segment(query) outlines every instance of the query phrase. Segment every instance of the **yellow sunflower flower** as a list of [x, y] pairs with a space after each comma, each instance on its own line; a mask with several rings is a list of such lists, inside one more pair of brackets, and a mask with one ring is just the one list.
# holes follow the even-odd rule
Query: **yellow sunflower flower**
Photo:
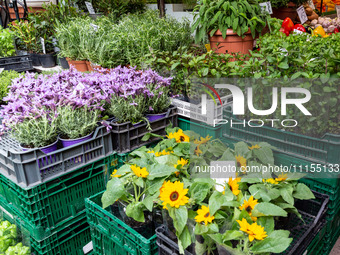
[[211, 140], [212, 136], [207, 135], [204, 139], [204, 137], [200, 137], [200, 140], [195, 139], [194, 143], [198, 145], [205, 144], [209, 141]]
[[169, 133], [169, 135], [167, 136], [169, 139], [173, 139], [173, 138], [175, 139], [177, 143], [185, 142], [189, 142], [190, 140], [189, 136], [188, 136], [185, 134], [184, 134], [182, 129], [179, 129], [177, 132], [173, 133]]
[[279, 182], [284, 181], [288, 178], [287, 174], [285, 174], [281, 173], [276, 179], [275, 177], [275, 181]]
[[[177, 169], [178, 166], [181, 165], [181, 167], [186, 166], [184, 165], [188, 164], [188, 160], [186, 160], [183, 158], [182, 158], [176, 162], [178, 163], [173, 166]], [[178, 171], [175, 172], [175, 173], [177, 177], [179, 176], [180, 172]]]
[[[238, 184], [241, 180], [241, 178], [235, 178], [234, 180], [231, 178], [229, 178], [228, 185], [230, 189], [235, 196], [239, 195], [240, 191], [239, 188], [239, 184]], [[223, 191], [223, 194], [225, 194], [225, 191]]]
[[118, 178], [122, 176], [120, 175], [116, 175], [116, 174], [118, 170], [116, 169], [112, 172], [111, 177], [112, 178], [117, 177]]
[[242, 167], [240, 168], [245, 169], [247, 165], [247, 162], [245, 158], [239, 155], [237, 157], [236, 155], [237, 167]]
[[257, 217], [253, 217], [252, 215], [252, 211], [254, 208], [256, 204], [258, 204], [257, 200], [253, 198], [255, 197], [251, 196], [248, 201], [246, 200], [244, 200], [243, 204], [238, 208], [242, 211], [243, 209], [248, 212], [249, 216], [251, 217], [252, 221], [256, 221], [257, 219]]
[[278, 184], [278, 181], [274, 180], [276, 179], [270, 178], [268, 179], [263, 179], [262, 181], [266, 183], [274, 184]]
[[255, 239], [260, 240], [262, 240], [268, 236], [264, 230], [264, 227], [261, 226], [256, 223], [249, 224], [244, 217], [242, 220], [243, 221], [237, 220], [240, 226], [240, 230], [248, 234], [249, 241], [251, 242]]
[[160, 200], [162, 201], [163, 209], [167, 209], [167, 205], [177, 208], [188, 203], [189, 199], [186, 195], [188, 191], [188, 189], [184, 189], [184, 184], [178, 181], [177, 181], [173, 183], [169, 181], [168, 181], [163, 184], [163, 185], [160, 190]]
[[213, 221], [215, 217], [211, 215], [210, 216], [209, 207], [202, 205], [201, 209], [198, 209], [197, 212], [197, 216], [195, 218], [196, 222], [200, 223], [203, 222], [204, 222], [205, 225], [207, 225]]
[[135, 175], [139, 177], [146, 178], [149, 174], [144, 166], [144, 168], [139, 167], [135, 165], [131, 165], [133, 166], [130, 166], [131, 170], [133, 171]]
[[250, 150], [262, 148], [257, 144], [255, 145], [254, 145], [250, 147], [248, 145], [248, 147]]

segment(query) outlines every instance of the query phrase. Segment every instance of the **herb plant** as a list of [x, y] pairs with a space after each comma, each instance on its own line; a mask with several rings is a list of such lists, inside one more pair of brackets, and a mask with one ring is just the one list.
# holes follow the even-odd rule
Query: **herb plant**
[[0, 73], [0, 102], [4, 103], [3, 102], [3, 98], [6, 97], [9, 91], [9, 88], [11, 84], [13, 79], [17, 78], [21, 75], [20, 74], [14, 71], [4, 71]]
[[196, 34], [195, 38], [197, 43], [205, 38], [208, 32], [209, 36], [213, 36], [217, 30], [221, 30], [223, 38], [225, 38], [227, 29], [231, 29], [240, 36], [244, 36], [246, 32], [250, 29], [253, 38], [255, 38], [257, 32], [260, 33], [263, 29], [265, 27], [268, 15], [262, 12], [257, 0], [247, 1], [249, 0], [236, 0], [232, 1], [218, 0], [203, 0], [202, 3], [195, 8], [197, 12], [194, 18], [195, 20], [192, 27], [192, 31], [196, 30]]
[[48, 114], [37, 118], [33, 116], [27, 118], [22, 122], [12, 127], [12, 131], [11, 132], [12, 136], [16, 138], [24, 147], [33, 148], [37, 148], [46, 146], [51, 144], [57, 140], [57, 122], [53, 115]]
[[8, 29], [3, 29], [1, 26], [0, 29], [0, 57], [9, 57], [14, 55], [15, 53], [14, 40], [14, 36], [12, 32]]
[[100, 113], [98, 110], [89, 110], [87, 107], [74, 109], [72, 106], [63, 106], [58, 108], [57, 112], [58, 114], [58, 128], [61, 133], [61, 138], [66, 139], [75, 139], [83, 137], [93, 132], [97, 125], [99, 119]]

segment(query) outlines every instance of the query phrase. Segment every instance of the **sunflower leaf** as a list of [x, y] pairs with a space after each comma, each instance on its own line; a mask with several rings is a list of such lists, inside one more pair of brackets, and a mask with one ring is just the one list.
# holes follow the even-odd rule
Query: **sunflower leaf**
[[188, 212], [186, 207], [184, 206], [179, 206], [181, 207], [177, 208], [170, 207], [168, 211], [170, 216], [173, 220], [173, 223], [177, 233], [177, 236], [179, 236], [182, 232], [184, 228], [186, 225], [188, 217]]

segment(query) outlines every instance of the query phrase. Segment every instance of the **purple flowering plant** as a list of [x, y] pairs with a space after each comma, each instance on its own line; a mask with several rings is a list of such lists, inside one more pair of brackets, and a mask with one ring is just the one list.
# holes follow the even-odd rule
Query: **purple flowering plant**
[[[92, 111], [99, 112], [98, 117], [98, 121], [107, 113], [111, 113], [120, 123], [128, 121], [135, 122], [148, 112], [159, 109], [163, 103], [159, 103], [159, 97], [165, 95], [167, 98], [171, 82], [171, 78], [163, 78], [152, 70], [140, 71], [135, 68], [120, 67], [109, 70], [105, 69], [98, 70], [98, 72], [84, 73], [79, 72], [74, 69], [66, 70], [50, 75], [36, 75], [32, 73], [26, 73], [25, 75], [13, 80], [8, 96], [3, 99], [8, 102], [0, 112], [0, 114], [3, 118], [2, 127], [4, 131], [13, 130], [21, 123], [28, 119], [37, 119], [46, 117], [51, 122], [58, 118], [64, 119], [61, 108], [66, 107], [73, 110], [86, 108], [89, 115], [93, 116]], [[119, 111], [112, 111], [115, 105], [125, 106], [127, 113], [123, 116], [119, 115]], [[88, 118], [93, 124], [93, 118]], [[69, 117], [67, 121], [73, 121]]]

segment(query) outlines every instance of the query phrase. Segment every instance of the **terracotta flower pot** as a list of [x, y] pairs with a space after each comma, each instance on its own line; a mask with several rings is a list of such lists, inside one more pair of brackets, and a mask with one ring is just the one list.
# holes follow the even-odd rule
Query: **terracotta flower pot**
[[86, 62], [86, 66], [87, 64], [88, 71], [93, 72], [91, 71], [95, 71], [95, 69], [101, 68], [101, 66], [91, 63], [93, 62], [87, 61]]
[[290, 2], [289, 4], [288, 2], [288, 7], [286, 7], [272, 8], [273, 12], [273, 14], [271, 14], [271, 17], [283, 20], [287, 18], [288, 17], [294, 22], [298, 15], [296, 10], [296, 6], [294, 3]]
[[232, 29], [228, 29], [226, 33], [227, 35], [225, 39], [223, 39], [222, 34], [220, 30], [217, 30], [215, 34], [211, 37], [209, 37], [209, 38], [211, 49], [220, 54], [232, 53], [236, 53], [249, 54], [249, 50], [253, 50], [253, 46], [254, 40], [251, 34], [250, 29], [246, 33], [244, 38], [241, 37], [236, 34]]
[[72, 65], [77, 70], [81, 72], [85, 72], [89, 70], [88, 69], [85, 59], [84, 61], [80, 61], [72, 60], [68, 58], [67, 59], [67, 60], [69, 64], [70, 67]]

